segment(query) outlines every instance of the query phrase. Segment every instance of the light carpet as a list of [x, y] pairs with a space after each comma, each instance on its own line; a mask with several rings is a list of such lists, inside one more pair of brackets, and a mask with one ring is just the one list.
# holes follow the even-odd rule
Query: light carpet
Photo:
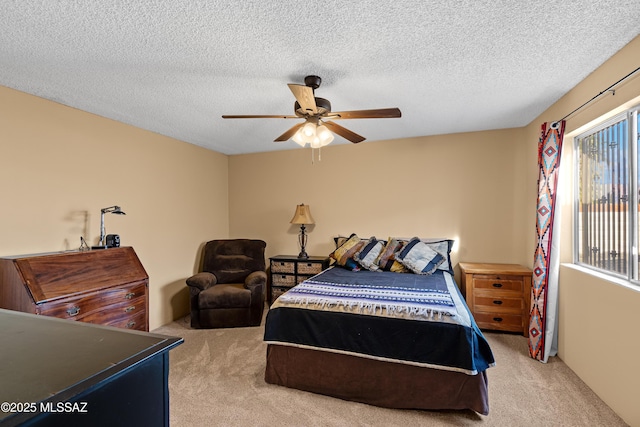
[[265, 327], [201, 330], [192, 330], [189, 325], [189, 316], [156, 329], [152, 332], [184, 338], [184, 343], [170, 352], [170, 371], [169, 378], [171, 427], [218, 426], [402, 426], [417, 425], [440, 426], [626, 426], [623, 421], [557, 357], [552, 357], [546, 365], [529, 357], [526, 337], [512, 334], [485, 332], [498, 364], [488, 371], [490, 410], [489, 416], [482, 416], [470, 411], [431, 411], [386, 409], [268, 384], [264, 380], [266, 345], [262, 340]]

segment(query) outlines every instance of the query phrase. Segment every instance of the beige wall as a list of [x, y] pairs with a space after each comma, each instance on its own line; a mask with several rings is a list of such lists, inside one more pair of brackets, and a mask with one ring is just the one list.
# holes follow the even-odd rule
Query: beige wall
[[100, 208], [118, 204], [127, 216], [107, 215], [105, 221], [107, 233], [120, 234], [122, 246], [133, 246], [150, 276], [150, 328], [156, 328], [189, 311], [184, 279], [194, 272], [201, 244], [209, 239], [228, 236], [228, 157], [211, 151], [6, 88], [0, 86], [0, 181], [3, 185], [0, 213], [0, 256], [77, 249], [82, 235], [91, 244], [96, 244], [99, 236]]
[[559, 339], [560, 355], [564, 362], [615, 411], [631, 426], [640, 426], [640, 411], [638, 407], [637, 390], [640, 378], [637, 367], [640, 344], [637, 330], [640, 323], [640, 292], [586, 272], [567, 263], [561, 268], [559, 294], [560, 307], [559, 326]]
[[483, 261], [525, 262], [519, 218], [523, 216], [518, 185], [520, 178], [515, 178], [523, 166], [521, 153], [523, 146], [520, 130], [504, 130], [344, 145], [327, 146], [322, 151], [322, 160], [311, 164], [310, 149], [230, 156], [229, 165], [230, 235], [260, 237], [268, 242], [267, 255], [298, 254], [297, 237], [299, 227], [288, 224], [298, 203], [309, 205], [316, 224], [310, 227], [307, 252], [312, 255], [328, 255], [332, 249], [332, 236], [355, 233], [363, 237], [413, 236], [454, 238], [458, 243], [452, 260]]

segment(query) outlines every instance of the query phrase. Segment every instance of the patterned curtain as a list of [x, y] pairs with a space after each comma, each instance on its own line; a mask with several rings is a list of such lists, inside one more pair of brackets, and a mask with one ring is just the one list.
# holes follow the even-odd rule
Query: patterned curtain
[[529, 326], [529, 352], [531, 357], [546, 363], [549, 356], [555, 354], [557, 348], [551, 347], [556, 345], [557, 337], [556, 323], [559, 262], [559, 253], [556, 242], [559, 238], [559, 233], [554, 233], [554, 228], [558, 231], [556, 221], [560, 216], [556, 210], [557, 200], [557, 184], [565, 125], [565, 121], [550, 123], [544, 123], [541, 128], [541, 135], [538, 146], [538, 163], [539, 171], [536, 222], [537, 244], [535, 252], [532, 279], [531, 308]]

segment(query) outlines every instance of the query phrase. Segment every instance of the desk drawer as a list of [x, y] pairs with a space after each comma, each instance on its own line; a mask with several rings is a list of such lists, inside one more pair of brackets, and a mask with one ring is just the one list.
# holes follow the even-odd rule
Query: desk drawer
[[144, 331], [146, 331], [146, 311], [141, 307], [137, 312], [127, 313], [124, 314], [120, 313], [112, 313], [111, 315], [99, 322], [90, 322], [93, 323], [97, 323], [120, 328]]
[[127, 320], [137, 316], [141, 312], [145, 316], [146, 309], [145, 302], [146, 298], [144, 296], [105, 307], [101, 310], [95, 311], [86, 315], [79, 320], [89, 323], [111, 325], [123, 323], [122, 327], [126, 327]]
[[[38, 314], [66, 319], [87, 321], [85, 318], [95, 312], [109, 312], [112, 306], [125, 305], [135, 302], [138, 307], [146, 307], [146, 283], [137, 283], [139, 284], [130, 285], [98, 291], [76, 297], [72, 297], [40, 304]], [[88, 323], [100, 323], [91, 321]]]

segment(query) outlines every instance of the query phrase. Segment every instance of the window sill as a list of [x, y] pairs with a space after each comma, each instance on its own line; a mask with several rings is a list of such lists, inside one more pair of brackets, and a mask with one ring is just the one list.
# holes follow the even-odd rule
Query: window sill
[[632, 291], [640, 293], [640, 285], [626, 279], [620, 278], [588, 268], [576, 264], [568, 263], [562, 263], [561, 266], [566, 268], [570, 268], [595, 277], [613, 284], [621, 286]]

